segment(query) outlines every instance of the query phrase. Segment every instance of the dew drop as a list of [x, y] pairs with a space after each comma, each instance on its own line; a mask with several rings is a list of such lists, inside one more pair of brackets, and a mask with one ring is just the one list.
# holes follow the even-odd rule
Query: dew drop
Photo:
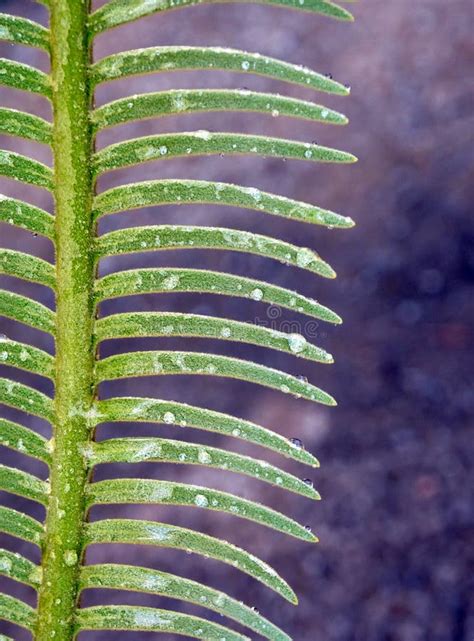
[[300, 248], [297, 252], [296, 259], [297, 265], [302, 268], [303, 268], [312, 263], [315, 258], [314, 252], [307, 248]]
[[10, 559], [6, 558], [1, 558], [0, 561], [0, 571], [4, 572], [7, 576], [10, 571], [11, 571], [12, 567], [12, 562]]
[[166, 424], [170, 424], [174, 423], [176, 419], [175, 415], [171, 412], [165, 412], [163, 419]]
[[207, 507], [209, 504], [208, 500], [205, 496], [201, 494], [197, 494], [194, 500], [195, 504], [199, 507]]
[[263, 298], [263, 292], [261, 289], [257, 288], [256, 288], [251, 291], [250, 296], [253, 300], [258, 301], [262, 300]]
[[303, 443], [301, 439], [294, 437], [296, 438], [291, 438], [290, 441], [295, 448], [302, 449], [303, 447]]
[[305, 349], [307, 342], [304, 336], [300, 334], [294, 333], [289, 335], [288, 339], [288, 343], [290, 350], [294, 353], [301, 353]]

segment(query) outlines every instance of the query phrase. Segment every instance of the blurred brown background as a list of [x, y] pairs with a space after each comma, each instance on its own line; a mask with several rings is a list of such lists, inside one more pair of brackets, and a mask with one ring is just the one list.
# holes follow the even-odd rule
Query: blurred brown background
[[[321, 101], [346, 113], [352, 122], [346, 129], [248, 114], [181, 116], [125, 126], [102, 135], [100, 144], [149, 133], [200, 128], [261, 133], [316, 141], [354, 152], [361, 160], [352, 168], [244, 158], [186, 159], [156, 163], [111, 174], [100, 181], [100, 189], [124, 182], [162, 177], [194, 177], [241, 183], [315, 203], [354, 217], [358, 227], [347, 231], [331, 231], [231, 209], [192, 207], [151, 209], [110, 218], [101, 229], [173, 221], [251, 229], [313, 247], [337, 269], [337, 281], [324, 281], [271, 261], [234, 254], [191, 251], [113, 259], [103, 265], [103, 272], [139, 265], [193, 265], [259, 277], [315, 297], [339, 312], [346, 322], [338, 329], [320, 324], [310, 338], [334, 354], [337, 364], [327, 368], [256, 348], [188, 340], [185, 349], [207, 349], [248, 358], [306, 376], [338, 398], [339, 408], [325, 409], [253, 386], [210, 379], [168, 378], [103, 386], [102, 395], [136, 393], [180, 400], [239, 415], [301, 440], [323, 463], [313, 478], [324, 499], [317, 505], [242, 477], [183, 466], [149, 465], [136, 473], [213, 485], [264, 501], [311, 525], [322, 541], [312, 548], [242, 521], [200, 510], [126, 507], [96, 510], [91, 516], [143, 516], [190, 526], [243, 545], [275, 565], [300, 596], [300, 608], [294, 609], [242, 574], [222, 564], [179, 553], [147, 549], [92, 550], [88, 559], [132, 562], [168, 570], [222, 587], [267, 615], [299, 641], [472, 641], [474, 637], [473, 569], [474, 554], [472, 446], [474, 393], [472, 383], [473, 332], [474, 230], [472, 225], [473, 179], [473, 4], [468, 0], [366, 0], [352, 6], [357, 19], [353, 25], [275, 8], [242, 5], [204, 6], [145, 19], [99, 38], [96, 48], [97, 57], [124, 49], [165, 44], [223, 45], [260, 52], [314, 68], [352, 86], [351, 98], [330, 98], [260, 78], [219, 72], [164, 74], [104, 85], [97, 93], [98, 104], [123, 95], [172, 87], [248, 87]], [[252, 302], [190, 295], [153, 297], [109, 303], [103, 313], [127, 309], [174, 309], [251, 320], [269, 320], [265, 306]], [[97, 435], [163, 434], [253, 453], [257, 450], [202, 433], [185, 434], [176, 427], [101, 427]], [[153, 597], [90, 593], [83, 603], [147, 603], [208, 616], [206, 611]], [[2, 244], [52, 259], [49, 243], [3, 225], [0, 230]], [[3, 88], [0, 103], [48, 115], [45, 103]], [[177, 341], [161, 339], [106, 345], [102, 355], [133, 349], [177, 347]], [[47, 12], [30, 1], [0, 2], [1, 10], [45, 21]], [[0, 332], [52, 349], [46, 338], [0, 318]], [[45, 59], [32, 50], [0, 44], [0, 54], [47, 68]], [[1, 180], [2, 191], [50, 207], [43, 193]], [[3, 278], [3, 285], [53, 304], [48, 292]], [[37, 146], [5, 139], [3, 145], [48, 161], [47, 152]], [[137, 634], [95, 633], [80, 638], [97, 640], [138, 638]], [[132, 474], [130, 465], [99, 470], [95, 478]], [[1, 458], [45, 474], [44, 470], [4, 450]], [[273, 322], [295, 321], [305, 332], [304, 318], [285, 313]], [[32, 594], [5, 580], [5, 589], [31, 600]], [[5, 502], [34, 513], [29, 503], [3, 495]], [[28, 636], [0, 622], [0, 630], [22, 640]], [[306, 477], [307, 470], [284, 460], [285, 469]], [[39, 421], [28, 419], [28, 424], [46, 433]], [[15, 548], [35, 558], [27, 544]], [[33, 376], [14, 375], [38, 386]], [[20, 418], [2, 407], [2, 415]]]

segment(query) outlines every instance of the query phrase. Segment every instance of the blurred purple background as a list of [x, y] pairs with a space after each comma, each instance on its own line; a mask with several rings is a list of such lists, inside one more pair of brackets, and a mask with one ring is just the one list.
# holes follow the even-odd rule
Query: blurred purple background
[[[193, 158], [155, 163], [111, 174], [99, 182], [100, 189], [125, 182], [163, 177], [207, 178], [253, 186], [310, 202], [350, 215], [358, 222], [355, 230], [333, 231], [241, 211], [213, 207], [157, 208], [111, 217], [100, 230], [172, 221], [250, 229], [313, 247], [338, 271], [338, 280], [329, 282], [265, 259], [229, 253], [194, 251], [115, 258], [102, 265], [102, 273], [139, 265], [191, 265], [249, 275], [302, 291], [335, 309], [346, 321], [339, 327], [305, 325], [305, 319], [287, 312], [273, 319], [263, 304], [210, 296], [150, 296], [107, 304], [104, 314], [126, 309], [173, 309], [255, 321], [296, 322], [311, 340], [333, 352], [337, 363], [331, 367], [303, 362], [269, 350], [191, 339], [184, 343], [169, 339], [118, 341], [103, 348], [102, 355], [139, 348], [207, 349], [256, 360], [309, 378], [338, 398], [339, 408], [328, 409], [253, 386], [209, 378], [196, 380], [180, 377], [104, 385], [102, 395], [135, 393], [179, 400], [235, 414], [301, 440], [323, 463], [313, 476], [324, 500], [317, 504], [233, 474], [183, 466], [149, 465], [139, 469], [124, 465], [97, 471], [95, 479], [133, 474], [207, 484], [265, 502], [311, 525], [322, 541], [312, 547], [245, 522], [200, 510], [125, 506], [93, 510], [92, 516], [130, 516], [177, 522], [238, 543], [273, 563], [301, 597], [297, 610], [242, 574], [223, 564], [165, 550], [119, 548], [90, 550], [89, 561], [125, 561], [165, 569], [221, 587], [260, 610], [299, 641], [472, 641], [474, 637], [473, 569], [474, 563], [473, 474], [473, 332], [474, 230], [472, 224], [473, 183], [473, 6], [469, 0], [430, 0], [386, 2], [367, 0], [352, 6], [357, 19], [353, 25], [330, 21], [321, 17], [260, 6], [204, 6], [143, 20], [100, 37], [95, 48], [98, 57], [124, 49], [165, 44], [222, 45], [255, 51], [309, 66], [352, 86], [351, 98], [331, 98], [265, 79], [218, 72], [165, 74], [103, 85], [97, 93], [98, 104], [128, 94], [174, 87], [247, 87], [321, 101], [349, 115], [352, 124], [344, 128], [245, 114], [206, 114], [127, 125], [100, 136], [99, 143], [157, 132], [200, 129], [253, 132], [316, 141], [356, 153], [360, 163], [351, 167], [243, 158]], [[100, 427], [97, 438], [130, 434], [168, 435], [264, 456], [265, 452], [204, 433], [186, 434], [177, 427]], [[136, 603], [169, 607], [206, 616], [208, 611], [154, 597], [94, 592], [83, 602]], [[51, 247], [43, 239], [0, 225], [1, 244], [52, 259]], [[49, 116], [44, 101], [2, 88], [0, 103]], [[47, 337], [0, 318], [0, 333], [52, 349]], [[0, 54], [47, 69], [45, 57], [29, 49], [0, 44]], [[46, 11], [27, 0], [0, 3], [2, 10], [45, 21]], [[0, 180], [3, 192], [51, 208], [45, 194]], [[1, 284], [53, 305], [47, 291], [3, 277]], [[4, 138], [2, 145], [49, 162], [48, 152], [36, 145]], [[42, 466], [3, 449], [0, 459], [44, 475]], [[136, 634], [86, 633], [80, 639], [136, 639]], [[47, 434], [47, 426], [2, 407], [2, 415], [14, 417]], [[39, 516], [30, 503], [1, 493], [4, 502]], [[4, 579], [5, 589], [32, 602], [32, 592]], [[5, 545], [36, 559], [35, 551], [4, 536]], [[0, 630], [21, 641], [29, 636], [0, 622]], [[284, 460], [285, 469], [305, 477], [308, 470]], [[10, 372], [4, 372], [48, 390], [32, 376]]]

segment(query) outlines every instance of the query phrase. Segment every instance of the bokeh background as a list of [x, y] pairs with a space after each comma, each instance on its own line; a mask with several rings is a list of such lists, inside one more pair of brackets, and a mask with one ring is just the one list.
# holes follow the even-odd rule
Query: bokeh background
[[[109, 175], [100, 181], [100, 190], [123, 182], [162, 177], [195, 177], [242, 183], [314, 203], [354, 217], [358, 225], [349, 231], [332, 231], [231, 209], [194, 207], [153, 209], [112, 217], [100, 230], [162, 222], [224, 225], [273, 235], [315, 248], [339, 272], [337, 281], [325, 281], [271, 261], [229, 253], [188, 251], [108, 260], [101, 273], [139, 265], [193, 265], [263, 278], [317, 298], [344, 316], [342, 327], [311, 326], [310, 338], [335, 355], [333, 367], [302, 362], [267, 350], [188, 339], [185, 348], [242, 356], [307, 377], [337, 397], [339, 408], [328, 409], [254, 386], [213, 379], [167, 378], [103, 386], [102, 395], [136, 393], [185, 401], [239, 415], [301, 440], [323, 463], [312, 477], [324, 500], [316, 504], [242, 477], [185, 466], [147, 465], [133, 472], [231, 489], [282, 510], [310, 525], [322, 541], [312, 547], [233, 518], [197, 510], [125, 506], [93, 511], [92, 518], [108, 515], [170, 520], [242, 544], [271, 563], [290, 581], [301, 599], [297, 610], [229, 566], [179, 553], [147, 549], [92, 549], [89, 561], [124, 561], [165, 569], [221, 587], [262, 611], [299, 641], [470, 641], [474, 640], [473, 389], [472, 383], [474, 247], [473, 115], [474, 11], [471, 0], [366, 0], [354, 5], [355, 24], [338, 23], [316, 16], [260, 6], [204, 6], [142, 20], [97, 39], [97, 57], [124, 49], [163, 44], [225, 45], [263, 53], [310, 66], [352, 86], [351, 98], [330, 98], [260, 78], [221, 73], [163, 74], [104, 85], [97, 93], [98, 104], [124, 95], [173, 87], [247, 87], [321, 101], [346, 113], [352, 123], [344, 128], [246, 114], [183, 116], [124, 126], [100, 137], [100, 146], [121, 138], [182, 129], [243, 131], [312, 140], [351, 151], [361, 159], [354, 167], [243, 158], [197, 158], [155, 163]], [[103, 314], [125, 309], [176, 309], [283, 326], [287, 321], [307, 332], [306, 319], [253, 302], [191, 296], [146, 296], [108, 304]], [[165, 435], [256, 453], [255, 449], [204, 433], [186, 434], [175, 427], [100, 427], [98, 438], [125, 434]], [[150, 596], [89, 593], [83, 603], [144, 603], [208, 615], [205, 610]], [[0, 225], [1, 244], [52, 259], [51, 247], [43, 239]], [[2, 89], [0, 103], [48, 116], [47, 104], [18, 92]], [[0, 333], [52, 349], [47, 337], [0, 318]], [[29, 0], [0, 1], [1, 10], [45, 21], [45, 10]], [[176, 340], [159, 339], [107, 344], [101, 354], [140, 348], [178, 347]], [[46, 58], [32, 50], [0, 44], [0, 54], [47, 69]], [[51, 208], [46, 194], [1, 180], [2, 192]], [[48, 291], [3, 277], [1, 284], [53, 305]], [[1, 145], [49, 162], [48, 151], [32, 144], [4, 139]], [[45, 476], [42, 466], [3, 449], [0, 458]], [[1, 407], [2, 415], [18, 419], [46, 434], [45, 424]], [[34, 505], [2, 493], [3, 502], [41, 517]], [[137, 634], [86, 633], [80, 639], [95, 640], [138, 638]], [[33, 593], [2, 578], [4, 589], [32, 603]], [[96, 478], [131, 475], [130, 465], [98, 470]], [[35, 551], [4, 536], [5, 546], [37, 559]], [[21, 641], [29, 635], [0, 622], [0, 630]], [[16, 378], [51, 391], [32, 376], [14, 374]], [[305, 468], [283, 461], [287, 470], [307, 477]]]

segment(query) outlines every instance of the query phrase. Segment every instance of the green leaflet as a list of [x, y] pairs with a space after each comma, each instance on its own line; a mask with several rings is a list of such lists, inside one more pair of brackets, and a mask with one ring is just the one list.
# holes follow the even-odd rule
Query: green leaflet
[[287, 635], [253, 609], [218, 591], [191, 580], [160, 571], [142, 567], [112, 564], [86, 566], [81, 569], [80, 585], [81, 589], [94, 588], [107, 588], [151, 593], [189, 602], [215, 611], [234, 620], [273, 641], [291, 641]]
[[261, 75], [324, 92], [347, 96], [351, 91], [343, 85], [306, 67], [295, 65], [259, 54], [221, 47], [162, 46], [123, 52], [102, 59], [91, 66], [91, 81], [93, 85], [132, 75], [139, 75], [164, 71], [203, 70], [225, 70], [248, 74]]
[[222, 449], [167, 439], [155, 438], [116, 438], [93, 444], [88, 459], [91, 466], [99, 464], [117, 462], [130, 464], [144, 462], [168, 462], [182, 464], [201, 465], [247, 475], [261, 480], [295, 493], [314, 499], [320, 498], [318, 493], [307, 483], [264, 461]]
[[179, 336], [203, 337], [229, 341], [238, 341], [267, 347], [293, 354], [297, 356], [323, 363], [333, 363], [332, 356], [324, 350], [311, 344], [300, 334], [288, 334], [257, 325], [227, 319], [189, 314], [165, 312], [133, 312], [103, 317], [97, 321], [95, 338], [97, 343], [105, 339], [129, 337], [160, 336], [164, 337]]
[[107, 104], [95, 110], [91, 116], [95, 131], [127, 122], [179, 114], [213, 111], [236, 111], [265, 113], [274, 117], [286, 116], [340, 125], [348, 124], [347, 118], [338, 112], [320, 105], [275, 94], [260, 93], [247, 90], [173, 90], [127, 97]]
[[291, 602], [296, 603], [297, 599], [294, 593], [285, 581], [267, 564], [251, 554], [227, 542], [196, 531], [172, 525], [152, 521], [119, 519], [108, 519], [91, 523], [86, 526], [84, 537], [84, 546], [100, 543], [122, 543], [157, 546], [158, 547], [173, 548], [195, 553], [224, 562], [248, 574], [269, 587]]
[[31, 517], [25, 514], [16, 511], [8, 507], [0, 506], [0, 532], [19, 538], [39, 546], [42, 539], [44, 530], [42, 524]]
[[[92, 34], [96, 34], [101, 32], [159, 11], [182, 8], [193, 5], [204, 4], [222, 3], [230, 1], [237, 2], [243, 2], [248, 0], [127, 0], [112, 0], [92, 14], [89, 23]], [[353, 20], [352, 15], [348, 11], [328, 0], [251, 0], [256, 3], [273, 5], [318, 13], [341, 20]]]
[[[17, 153], [5, 150], [0, 150], [0, 175], [10, 178], [14, 180], [50, 190], [52, 189], [52, 172], [50, 168], [39, 162]], [[4, 76], [0, 75], [0, 79]]]
[[251, 188], [226, 183], [191, 180], [158, 180], [125, 185], [100, 193], [94, 200], [94, 217], [98, 218], [103, 215], [116, 213], [126, 210], [166, 204], [180, 205], [200, 203], [241, 207], [300, 221], [332, 227], [348, 228], [355, 225], [351, 218], [305, 203]]
[[52, 379], [54, 376], [54, 358], [44, 351], [26, 344], [7, 339], [0, 339], [0, 364], [17, 368]]
[[20, 251], [5, 249], [0, 249], [0, 274], [4, 274], [40, 284], [55, 289], [55, 274], [54, 267], [49, 263], [32, 255]]
[[21, 384], [5, 378], [0, 378], [0, 402], [6, 405], [44, 419], [50, 422], [54, 421], [53, 404], [50, 398], [44, 394], [26, 385]]
[[229, 357], [205, 353], [176, 351], [151, 351], [147, 352], [133, 352], [111, 356], [98, 362], [96, 368], [96, 382], [100, 383], [106, 380], [153, 375], [203, 375], [233, 378], [254, 383], [310, 400], [331, 406], [336, 405], [335, 401], [330, 395], [311, 384], [292, 375], [261, 365], [252, 362]]
[[259, 425], [219, 412], [175, 402], [149, 398], [131, 398], [123, 397], [100, 401], [96, 404], [95, 417], [95, 425], [105, 422], [124, 422], [128, 421], [161, 423], [166, 424], [175, 424], [185, 428], [199, 429], [217, 433], [250, 442], [277, 452], [287, 457], [313, 467], [319, 467], [318, 460], [302, 448], [298, 441], [293, 442], [286, 438]]
[[167, 269], [145, 268], [112, 273], [98, 280], [96, 284], [96, 302], [99, 303], [107, 299], [146, 293], [162, 293], [195, 292], [234, 296], [260, 302], [267, 303], [296, 311], [331, 323], [338, 324], [342, 322], [340, 318], [336, 313], [313, 300], [289, 290], [261, 281], [229, 274], [207, 270], [171, 268]]
[[96, 244], [96, 255], [98, 259], [107, 256], [136, 252], [185, 249], [216, 249], [249, 253], [274, 259], [312, 272], [327, 278], [335, 278], [335, 273], [329, 265], [315, 252], [308, 248], [295, 246], [280, 240], [259, 234], [226, 228], [216, 228], [170, 225], [128, 228], [106, 234], [98, 238]]
[[77, 625], [77, 630], [129, 630], [167, 632], [183, 635], [207, 641], [220, 641], [224, 639], [228, 641], [251, 641], [247, 637], [232, 631], [222, 626], [197, 617], [161, 609], [131, 606], [96, 606], [78, 610]]
[[351, 163], [357, 160], [352, 154], [314, 144], [263, 136], [231, 133], [216, 133], [202, 130], [194, 132], [185, 132], [147, 136], [114, 144], [96, 153], [93, 160], [93, 169], [96, 176], [109, 171], [156, 160], [184, 156], [207, 155], [254, 155], [332, 163]]
[[36, 617], [35, 612], [32, 608], [25, 603], [15, 598], [5, 594], [0, 593], [0, 620], [5, 620], [32, 631], [34, 626]]
[[8, 41], [12, 43], [25, 45], [42, 49], [49, 51], [49, 31], [39, 24], [27, 19], [2, 13], [0, 13], [0, 40]]
[[306, 541], [316, 542], [317, 538], [308, 530], [293, 520], [276, 511], [238, 496], [204, 487], [158, 480], [142, 479], [131, 479], [125, 478], [100, 481], [89, 485], [87, 491], [87, 503], [88, 507], [99, 504], [120, 504], [124, 503], [141, 504], [182, 505], [201, 508], [224, 512], [241, 518], [250, 520]]
[[0, 315], [7, 317], [53, 335], [55, 334], [54, 314], [51, 310], [40, 303], [34, 300], [18, 294], [0, 289]]
[[[16, 136], [37, 142], [47, 144], [51, 144], [51, 125], [43, 119], [34, 115], [8, 108], [0, 107], [0, 133], [12, 136]], [[0, 27], [0, 35], [1, 33], [1, 25]]]
[[7, 492], [38, 502], [44, 505], [48, 504], [47, 503], [48, 487], [47, 483], [28, 473], [18, 469], [0, 465], [0, 489]]
[[51, 239], [54, 237], [54, 218], [47, 212], [39, 208], [18, 200], [0, 195], [0, 221], [26, 229], [36, 234], [40, 234]]
[[36, 588], [40, 582], [41, 578], [41, 569], [29, 560], [18, 553], [14, 553], [10, 551], [0, 548], [0, 575], [6, 576], [17, 581]]
[[36, 93], [48, 98], [51, 98], [51, 86], [49, 76], [43, 72], [26, 64], [3, 58], [0, 58], [0, 85], [7, 86], [16, 89]]
[[51, 462], [51, 456], [47, 441], [39, 434], [20, 424], [1, 418], [0, 419], [0, 445], [17, 451], [24, 454], [41, 460], [48, 464]]
[[302, 334], [289, 334], [257, 325], [210, 316], [200, 316], [196, 314], [184, 314], [169, 312], [132, 312], [125, 314], [116, 314], [99, 319], [96, 324], [96, 341], [99, 342], [106, 339], [145, 336], [196, 336], [202, 338], [211, 338], [230, 341], [238, 341], [275, 349], [322, 363], [333, 363], [332, 356], [326, 351], [307, 342]]

